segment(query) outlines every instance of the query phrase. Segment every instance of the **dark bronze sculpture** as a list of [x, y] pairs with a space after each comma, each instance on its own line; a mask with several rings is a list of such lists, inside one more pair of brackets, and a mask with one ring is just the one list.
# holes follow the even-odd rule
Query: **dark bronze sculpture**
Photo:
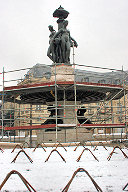
[[[56, 124], [56, 120], [55, 116], [56, 114], [55, 107], [48, 107], [48, 111], [50, 112], [49, 119], [48, 119], [43, 123], [42, 124], [42, 125], [47, 124]], [[63, 124], [63, 120], [59, 117], [59, 110], [57, 110], [57, 116], [60, 118], [57, 118], [57, 124]], [[46, 131], [55, 131], [55, 129], [49, 129]]]
[[58, 17], [59, 19], [57, 20], [58, 26], [58, 32], [56, 32], [50, 24], [49, 29], [51, 33], [49, 37], [50, 37], [49, 44], [50, 44], [48, 49], [47, 56], [55, 63], [70, 63], [70, 50], [72, 46], [76, 47], [78, 46], [76, 41], [70, 36], [70, 31], [67, 29], [68, 21], [64, 19], [66, 19], [69, 13], [60, 6], [58, 9], [57, 8], [53, 14], [54, 17]]
[[56, 31], [54, 30], [52, 25], [49, 25], [48, 27], [51, 33], [49, 37], [50, 38], [49, 41], [49, 45], [50, 43], [47, 53], [47, 55], [54, 63], [55, 59], [55, 50], [54, 52], [55, 48], [55, 45], [53, 41], [53, 36], [55, 35]]
[[[87, 124], [92, 124], [92, 122], [88, 119], [84, 117], [84, 113], [86, 112], [86, 108], [84, 107], [80, 107], [82, 108], [78, 109], [77, 114], [78, 121], [80, 124], [84, 124], [82, 123]], [[91, 129], [89, 128], [88, 128], [89, 130]]]

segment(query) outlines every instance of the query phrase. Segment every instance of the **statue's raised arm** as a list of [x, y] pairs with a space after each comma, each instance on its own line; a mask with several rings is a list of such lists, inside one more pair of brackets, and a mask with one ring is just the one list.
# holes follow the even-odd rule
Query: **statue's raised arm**
[[71, 45], [72, 48], [73, 46], [77, 48], [78, 46], [78, 45], [75, 39], [71, 37], [70, 37], [72, 42], [73, 42]]

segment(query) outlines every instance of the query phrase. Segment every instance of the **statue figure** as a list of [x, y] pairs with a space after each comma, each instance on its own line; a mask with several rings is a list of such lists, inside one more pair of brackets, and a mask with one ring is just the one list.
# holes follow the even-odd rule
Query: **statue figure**
[[53, 41], [52, 41], [54, 34], [55, 36], [56, 31], [54, 30], [52, 25], [49, 25], [48, 27], [51, 33], [49, 36], [50, 40], [49, 38], [49, 44], [50, 44], [47, 52], [47, 56], [54, 62], [55, 62], [55, 46]]
[[56, 33], [56, 31], [54, 30], [52, 25], [49, 25], [48, 27], [51, 33], [49, 37], [50, 38], [49, 43], [50, 44], [47, 52], [47, 56], [55, 63], [57, 63], [61, 62], [62, 58], [61, 50], [60, 45], [60, 39], [59, 34], [56, 38], [54, 37]]
[[54, 40], [58, 37], [60, 38], [60, 45], [59, 43], [61, 55], [62, 57], [59, 62], [62, 63], [70, 63], [70, 47], [74, 46], [73, 45], [73, 42], [75, 47], [77, 47], [78, 46], [76, 41], [70, 36], [70, 31], [66, 28], [68, 24], [68, 22], [69, 21], [65, 20], [63, 22], [63, 28], [59, 29], [58, 32], [57, 31], [53, 37], [53, 41]]
[[69, 13], [60, 6], [58, 9], [57, 8], [53, 14], [53, 18], [54, 17], [60, 18], [57, 20], [58, 26], [58, 32], [56, 32], [50, 24], [49, 29], [51, 33], [49, 37], [50, 39], [49, 44], [50, 44], [47, 52], [47, 56], [55, 63], [70, 63], [70, 50], [72, 46], [76, 47], [78, 46], [76, 41], [70, 36], [70, 31], [67, 29], [68, 21], [64, 19], [66, 19]]

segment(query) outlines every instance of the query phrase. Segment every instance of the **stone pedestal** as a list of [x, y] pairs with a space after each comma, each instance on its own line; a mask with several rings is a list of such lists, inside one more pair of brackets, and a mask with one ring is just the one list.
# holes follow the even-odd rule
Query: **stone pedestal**
[[[77, 121], [76, 120], [76, 114], [77, 106], [75, 109], [75, 101], [65, 101], [65, 103], [64, 105], [64, 101], [58, 101], [58, 104], [59, 114], [62, 118], [63, 120], [63, 124], [75, 124], [79, 122]], [[79, 105], [82, 103], [79, 101], [77, 101], [77, 105]]]
[[56, 81], [74, 81], [74, 71], [75, 73], [74, 69], [72, 65], [61, 64], [59, 65], [58, 63], [57, 65], [52, 67], [51, 70], [51, 79], [49, 80], [54, 81], [55, 81], [55, 74], [56, 76]]
[[[58, 117], [59, 118], [63, 119], [63, 124], [75, 124], [79, 122], [75, 120], [77, 119], [76, 118], [75, 114], [76, 116], [76, 111], [78, 107], [77, 106], [79, 105], [81, 105], [81, 101], [77, 101], [76, 103], [77, 107], [76, 105], [75, 107], [75, 101], [64, 101], [66, 102], [62, 101], [57, 101]], [[50, 106], [55, 106], [55, 102], [47, 102], [47, 105]]]
[[[76, 134], [76, 129], [63, 129], [57, 132], [57, 140], [60, 142], [77, 142], [75, 141], [83, 142], [83, 143], [90, 140], [91, 141], [92, 139], [93, 131], [88, 131], [87, 129], [83, 128], [78, 128], [77, 131], [77, 137]], [[38, 129], [37, 137], [38, 143], [55, 143], [56, 141], [56, 132], [54, 131], [45, 132], [44, 130], [40, 130], [40, 132]]]

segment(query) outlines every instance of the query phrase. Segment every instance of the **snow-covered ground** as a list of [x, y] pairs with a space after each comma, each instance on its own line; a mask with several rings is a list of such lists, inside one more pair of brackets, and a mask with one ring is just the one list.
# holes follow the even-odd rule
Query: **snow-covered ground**
[[[34, 153], [32, 149], [25, 148], [25, 152], [30, 156], [33, 162], [32, 164], [22, 152], [17, 158], [15, 163], [11, 163], [14, 158], [20, 149], [14, 149], [16, 150], [11, 154], [12, 149], [5, 149], [3, 154], [0, 151], [0, 185], [4, 179], [9, 171], [16, 170], [22, 174], [35, 189], [38, 192], [61, 192], [66, 185], [69, 181], [73, 174], [76, 169], [80, 168], [84, 168], [93, 178], [97, 183], [103, 192], [121, 192], [123, 187], [128, 183], [128, 159], [124, 157], [120, 150], [116, 149], [110, 161], [107, 160], [108, 155], [109, 155], [113, 148], [111, 147], [107, 147], [108, 151], [106, 151], [102, 146], [98, 146], [98, 150], [93, 151], [93, 147], [87, 147], [92, 151], [99, 161], [100, 162], [96, 161], [89, 151], [85, 151], [82, 156], [80, 161], [78, 163], [76, 160], [82, 152], [83, 147], [78, 147], [76, 151], [74, 151], [75, 147], [66, 147], [67, 153], [62, 147], [58, 147], [57, 149], [65, 159], [66, 163], [62, 160], [60, 156], [54, 151], [47, 162], [44, 162], [48, 156], [53, 149], [52, 147], [46, 148], [46, 152], [41, 148], [36, 149]], [[73, 192], [93, 192], [97, 190], [85, 172], [79, 172], [74, 179], [70, 186], [68, 191]], [[2, 189], [2, 191], [16, 192], [24, 192], [28, 191], [18, 176], [15, 174], [11, 176]], [[123, 150], [128, 156], [128, 150], [125, 148]]]

